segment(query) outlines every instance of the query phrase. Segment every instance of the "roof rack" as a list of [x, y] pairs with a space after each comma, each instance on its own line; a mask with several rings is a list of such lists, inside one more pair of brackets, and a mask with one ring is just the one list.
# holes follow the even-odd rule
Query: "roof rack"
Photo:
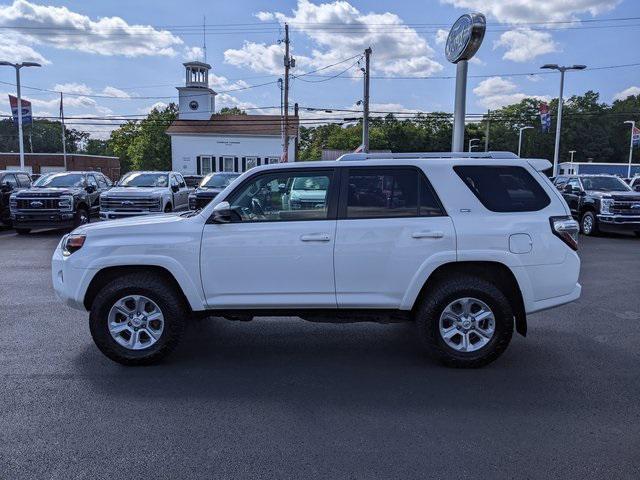
[[470, 158], [503, 159], [510, 159], [519, 158], [515, 153], [504, 151], [493, 151], [489, 152], [424, 152], [402, 153], [350, 153], [340, 156], [336, 161], [358, 161], [370, 159], [410, 159], [443, 158]]

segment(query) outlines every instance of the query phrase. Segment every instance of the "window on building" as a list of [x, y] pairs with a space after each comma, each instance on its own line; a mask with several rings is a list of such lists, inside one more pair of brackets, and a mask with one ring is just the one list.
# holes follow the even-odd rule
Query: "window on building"
[[365, 169], [352, 169], [349, 173], [346, 218], [380, 218], [430, 216], [440, 216], [444, 214], [438, 200], [423, 174], [416, 169], [402, 168], [389, 169], [385, 168], [370, 168]]
[[323, 220], [328, 218], [328, 196], [333, 176], [333, 171], [313, 171], [305, 169], [302, 171], [264, 174], [251, 181], [239, 191], [233, 193], [229, 200], [232, 209], [236, 214], [236, 222], [275, 221]]
[[223, 159], [223, 171], [228, 172], [234, 172], [235, 170], [235, 159], [234, 157], [224, 156]]
[[246, 167], [245, 171], [255, 167], [257, 166], [257, 157], [246, 157], [245, 160]]
[[200, 169], [199, 174], [204, 175], [206, 175], [213, 172], [214, 170], [214, 165], [211, 156], [200, 156], [199, 159], [200, 165]]
[[470, 166], [453, 166], [454, 170], [467, 186], [487, 209], [496, 212], [511, 212], [538, 211], [549, 205], [550, 199], [541, 186], [529, 173], [525, 168], [516, 166]]

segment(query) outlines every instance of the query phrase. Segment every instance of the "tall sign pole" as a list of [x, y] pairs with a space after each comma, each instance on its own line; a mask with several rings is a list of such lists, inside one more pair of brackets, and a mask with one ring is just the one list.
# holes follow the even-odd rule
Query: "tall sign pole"
[[631, 177], [632, 161], [633, 157], [634, 137], [636, 134], [636, 128], [635, 126], [636, 122], [634, 121], [626, 121], [623, 123], [632, 125], [631, 126], [631, 136], [629, 154], [628, 168], [628, 172], [627, 177], [629, 178]]
[[18, 114], [18, 122], [19, 144], [20, 170], [24, 172], [25, 166], [23, 136], [22, 111], [21, 87], [20, 82], [20, 71], [21, 65], [15, 65], [16, 75], [17, 96]]
[[289, 36], [289, 29], [288, 24], [285, 24], [285, 48], [284, 65], [285, 69], [284, 84], [284, 100], [283, 104], [284, 118], [283, 122], [284, 124], [284, 134], [283, 149], [282, 162], [288, 162], [289, 136], [288, 106], [289, 102], [289, 80], [290, 60], [289, 49], [290, 45]]
[[372, 52], [371, 46], [364, 51], [365, 57], [364, 85], [363, 108], [363, 137], [362, 144], [364, 153], [369, 153], [369, 102], [370, 94], [369, 96], [370, 76], [370, 56]]
[[469, 13], [461, 16], [454, 24], [449, 33], [445, 47], [445, 53], [448, 60], [456, 65], [456, 80], [452, 145], [452, 152], [464, 152], [464, 134], [465, 124], [468, 60], [472, 58], [482, 43], [486, 29], [486, 19], [484, 15], [479, 13]]
[[64, 121], [63, 98], [63, 92], [60, 92], [60, 115], [62, 131], [61, 134], [63, 152], [63, 156], [64, 168], [67, 172], [67, 160], [66, 143], [65, 126]]

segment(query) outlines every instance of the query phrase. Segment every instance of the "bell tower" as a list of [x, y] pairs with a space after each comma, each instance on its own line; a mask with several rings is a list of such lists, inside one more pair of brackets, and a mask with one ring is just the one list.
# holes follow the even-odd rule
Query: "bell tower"
[[185, 87], [177, 87], [179, 94], [179, 111], [178, 118], [181, 120], [209, 120], [215, 112], [215, 100], [216, 92], [209, 88], [208, 81], [208, 75], [211, 65], [203, 62], [195, 61], [184, 63], [185, 71]]

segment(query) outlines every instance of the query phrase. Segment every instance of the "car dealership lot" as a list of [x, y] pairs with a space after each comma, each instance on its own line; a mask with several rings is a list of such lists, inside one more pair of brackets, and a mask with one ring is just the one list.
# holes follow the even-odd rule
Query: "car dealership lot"
[[640, 241], [632, 236], [581, 238], [583, 297], [577, 302], [529, 317], [529, 338], [516, 337], [503, 357], [483, 370], [446, 370], [423, 356], [410, 325], [345, 324], [311, 324], [294, 318], [277, 321], [261, 318], [247, 324], [216, 319], [195, 322], [174, 356], [158, 367], [124, 368], [101, 355], [90, 338], [86, 314], [66, 308], [54, 297], [50, 277], [50, 256], [62, 232], [44, 231], [19, 237], [10, 229], [0, 234], [0, 478], [376, 478], [389, 477], [408, 478], [638, 478], [640, 440], [639, 364], [640, 358]]

